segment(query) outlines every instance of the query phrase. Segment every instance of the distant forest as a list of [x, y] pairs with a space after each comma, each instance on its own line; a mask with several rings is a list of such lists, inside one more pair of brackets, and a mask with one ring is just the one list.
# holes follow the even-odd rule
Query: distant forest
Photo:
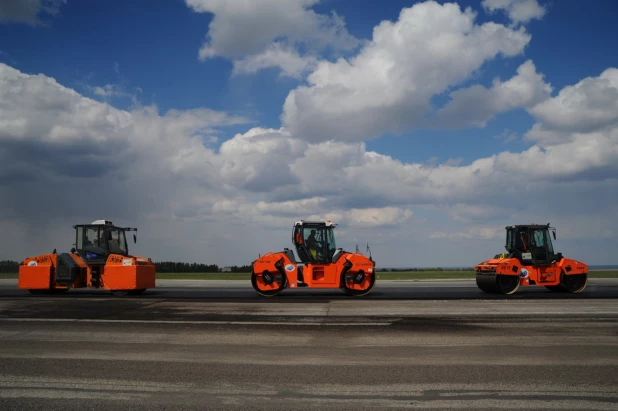
[[445, 268], [437, 267], [435, 268], [376, 268], [376, 271], [381, 272], [417, 272], [438, 271], [471, 271], [475, 269], [473, 267], [463, 268]]
[[6, 260], [2, 260], [1, 262], [0, 260], [0, 273], [15, 273], [19, 271], [19, 267], [20, 263], [15, 261]]
[[[198, 263], [168, 262], [154, 262], [157, 273], [209, 273], [223, 271], [217, 264], [209, 265]], [[236, 273], [244, 273], [251, 272], [251, 266], [247, 265], [243, 266], [237, 266], [225, 267], [225, 271]]]

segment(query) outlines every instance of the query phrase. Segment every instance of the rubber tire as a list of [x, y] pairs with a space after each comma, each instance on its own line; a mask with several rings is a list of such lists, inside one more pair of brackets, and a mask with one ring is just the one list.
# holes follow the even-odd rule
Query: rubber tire
[[146, 291], [148, 289], [134, 289], [129, 291], [128, 295], [140, 295]]
[[131, 290], [110, 290], [110, 291], [113, 295], [118, 297], [123, 296], [129, 295], [129, 294]]
[[287, 284], [287, 278], [284, 274], [283, 276], [283, 280], [281, 284], [281, 287], [275, 290], [266, 291], [262, 290], [261, 291], [257, 285], [257, 277], [255, 273], [252, 273], [251, 278], [251, 283], [254, 289], [258, 294], [259, 295], [263, 297], [272, 297], [277, 295], [286, 288]]
[[352, 290], [346, 287], [345, 284], [346, 284], [345, 279], [346, 274], [350, 273], [348, 273], [342, 274], [341, 281], [342, 287], [340, 287], [345, 293], [351, 296], [358, 297], [366, 296], [366, 295], [370, 293], [375, 285], [375, 281], [376, 277], [374, 272], [371, 276], [371, 280], [372, 279], [369, 287], [365, 290]]

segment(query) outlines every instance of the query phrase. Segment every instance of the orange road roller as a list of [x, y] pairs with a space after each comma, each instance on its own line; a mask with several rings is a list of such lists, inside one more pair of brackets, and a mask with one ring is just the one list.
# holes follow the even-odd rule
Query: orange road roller
[[[125, 234], [138, 229], [117, 227], [110, 221], [96, 220], [88, 225], [75, 225], [76, 237], [75, 247], [68, 253], [54, 253], [25, 258], [19, 269], [18, 288], [29, 290], [32, 294], [42, 293], [65, 292], [72, 288], [90, 288], [110, 290], [114, 295], [140, 294], [149, 288], [155, 288], [155, 266], [149, 258], [130, 255]], [[134, 244], [137, 236], [133, 234]]]
[[293, 228], [292, 241], [300, 261], [297, 261], [293, 251], [286, 248], [280, 252], [268, 252], [252, 263], [252, 271], [251, 280], [253, 287], [259, 295], [268, 297], [277, 295], [286, 288], [292, 289], [302, 287], [329, 289], [340, 289], [352, 296], [362, 296], [368, 294], [375, 284], [375, 263], [371, 256], [367, 257], [358, 251], [352, 253], [336, 247], [334, 230], [336, 225], [329, 221], [323, 222], [299, 221], [294, 224]]
[[563, 257], [561, 253], [554, 252], [550, 232], [556, 240], [556, 230], [548, 224], [544, 225], [528, 225], [506, 226], [506, 253], [496, 255], [493, 259], [485, 261], [475, 266], [477, 287], [486, 292], [510, 295], [516, 292], [520, 286], [544, 286], [551, 291], [560, 292], [579, 293], [586, 288], [588, 280], [588, 266], [579, 261]]

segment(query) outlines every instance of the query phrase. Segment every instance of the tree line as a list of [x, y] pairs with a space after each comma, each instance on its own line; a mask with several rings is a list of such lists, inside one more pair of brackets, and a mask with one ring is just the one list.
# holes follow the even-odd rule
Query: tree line
[[16, 261], [7, 260], [3, 260], [1, 261], [0, 262], [0, 273], [15, 273], [19, 271], [19, 267], [20, 263]]
[[215, 264], [210, 265], [199, 263], [169, 262], [154, 262], [157, 273], [209, 273], [225, 271], [236, 273], [242, 273], [251, 272], [252, 267], [248, 265], [238, 266], [234, 266], [222, 268]]
[[4, 260], [0, 261], [0, 273], [15, 273], [19, 271], [19, 263], [16, 261], [7, 260]]
[[434, 268], [376, 268], [376, 272], [417, 272], [438, 271], [470, 271], [475, 270], [471, 267], [467, 268], [445, 268], [438, 267]]

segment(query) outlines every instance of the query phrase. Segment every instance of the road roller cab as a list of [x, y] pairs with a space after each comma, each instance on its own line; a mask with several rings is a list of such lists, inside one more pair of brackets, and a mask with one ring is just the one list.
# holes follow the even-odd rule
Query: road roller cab
[[544, 225], [528, 225], [506, 226], [506, 253], [498, 254], [492, 259], [483, 262], [475, 266], [477, 286], [482, 290], [490, 293], [513, 294], [522, 286], [544, 286], [550, 290], [577, 293], [582, 291], [586, 288], [587, 282], [588, 266], [581, 262], [563, 257], [561, 253], [554, 252], [552, 238], [556, 239], [556, 230], [548, 224]]
[[253, 270], [251, 279], [253, 287], [262, 296], [273, 296], [278, 294], [286, 288], [308, 287], [313, 288], [338, 288], [351, 295], [359, 296], [368, 294], [374, 286], [375, 280], [374, 268], [375, 264], [371, 256], [367, 257], [358, 251], [351, 253], [336, 247], [334, 230], [336, 226], [331, 221], [321, 222], [299, 221], [294, 224], [292, 238], [298, 260], [293, 251], [287, 248], [280, 252], [265, 254], [252, 263]]
[[[115, 227], [111, 221], [97, 220], [90, 224], [74, 226], [76, 234], [74, 248], [68, 253], [56, 253], [56, 249], [50, 254], [26, 258], [20, 267], [18, 285], [19, 289], [26, 289], [33, 293], [66, 291], [72, 288], [100, 288], [109, 290], [116, 295], [137, 294], [155, 286], [155, 267], [150, 259], [130, 255], [126, 236], [126, 232], [136, 232], [137, 228]], [[134, 244], [137, 237], [133, 233]]]

